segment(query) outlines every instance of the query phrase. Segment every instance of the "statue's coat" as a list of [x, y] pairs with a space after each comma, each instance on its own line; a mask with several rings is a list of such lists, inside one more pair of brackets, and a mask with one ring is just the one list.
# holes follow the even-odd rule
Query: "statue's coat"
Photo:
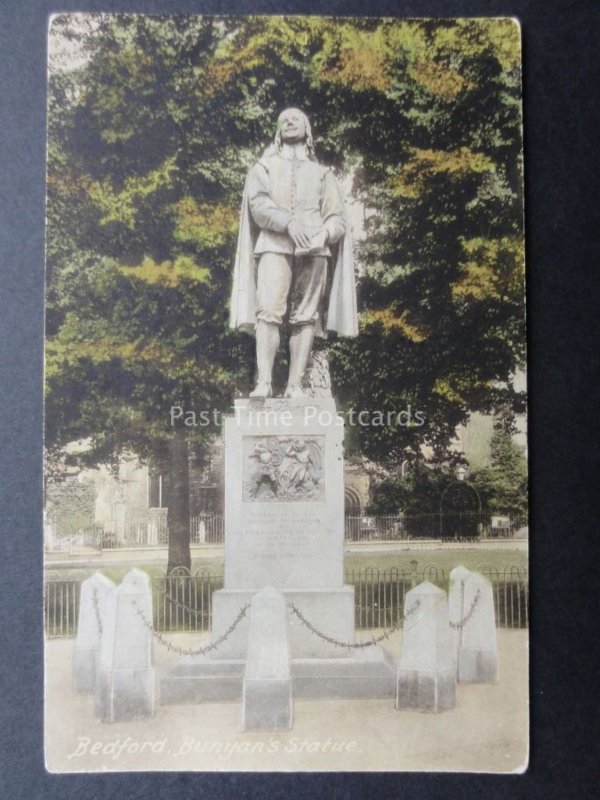
[[[254, 252], [256, 243], [260, 230], [252, 218], [249, 201], [247, 179], [243, 197], [233, 279], [230, 314], [230, 326], [253, 333], [256, 325], [256, 260]], [[331, 262], [333, 269], [326, 314], [323, 321], [325, 331], [332, 331], [341, 336], [352, 337], [358, 335], [357, 305], [352, 244], [349, 224], [346, 219], [346, 233], [339, 242], [331, 246], [332, 253]]]

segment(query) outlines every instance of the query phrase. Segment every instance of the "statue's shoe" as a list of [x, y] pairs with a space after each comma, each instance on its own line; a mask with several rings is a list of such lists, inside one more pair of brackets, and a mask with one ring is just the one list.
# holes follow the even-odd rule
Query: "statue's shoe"
[[310, 399], [308, 395], [303, 391], [301, 386], [296, 385], [292, 386], [288, 385], [283, 396], [287, 399], [289, 399], [301, 401], [305, 401]]
[[263, 382], [259, 382], [256, 387], [249, 395], [250, 398], [268, 398], [272, 397], [272, 388], [271, 383]]

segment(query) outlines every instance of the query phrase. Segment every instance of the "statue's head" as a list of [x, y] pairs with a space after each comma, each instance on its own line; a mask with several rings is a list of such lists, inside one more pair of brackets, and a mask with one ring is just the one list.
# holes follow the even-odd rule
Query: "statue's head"
[[307, 116], [300, 109], [294, 108], [288, 108], [281, 112], [278, 118], [274, 144], [277, 150], [280, 150], [283, 143], [292, 144], [304, 142], [310, 155], [313, 153], [313, 141], [310, 123]]

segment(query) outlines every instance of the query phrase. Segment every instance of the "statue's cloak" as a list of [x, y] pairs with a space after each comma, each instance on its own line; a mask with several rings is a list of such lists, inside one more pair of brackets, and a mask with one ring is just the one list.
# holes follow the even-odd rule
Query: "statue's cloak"
[[[335, 245], [329, 245], [332, 253], [330, 260], [332, 271], [322, 325], [321, 335], [331, 330], [340, 336], [353, 337], [358, 334], [357, 304], [352, 241], [349, 220], [345, 218], [346, 233]], [[248, 191], [248, 182], [246, 182], [241, 209], [239, 233], [235, 260], [230, 311], [230, 327], [237, 328], [253, 333], [256, 325], [256, 268], [257, 262], [254, 251], [260, 229], [253, 220], [250, 210]]]

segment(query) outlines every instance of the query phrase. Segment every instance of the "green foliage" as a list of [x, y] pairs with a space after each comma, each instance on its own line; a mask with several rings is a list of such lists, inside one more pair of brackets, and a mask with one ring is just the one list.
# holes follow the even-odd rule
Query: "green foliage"
[[[231, 258], [237, 231], [237, 211], [244, 169], [234, 169], [238, 154], [222, 141], [221, 124], [207, 122], [210, 115], [219, 113], [218, 104], [203, 104], [202, 74], [224, 31], [211, 20], [160, 20], [147, 17], [102, 17], [80, 42], [88, 57], [78, 72], [53, 71], [49, 106], [48, 237], [47, 440], [58, 450], [73, 438], [90, 437], [92, 447], [80, 458], [95, 463], [131, 450], [145, 458], [164, 459], [171, 434], [169, 410], [172, 403], [199, 410], [228, 407], [235, 386], [250, 382], [241, 366], [250, 360], [250, 341], [228, 333], [226, 300]], [[189, 438], [201, 445], [214, 432], [211, 428], [191, 429]]]
[[[426, 443], [443, 460], [457, 425], [476, 409], [488, 413], [503, 404], [521, 412], [525, 400], [512, 389], [510, 377], [525, 358], [523, 275], [519, 29], [513, 21], [490, 19], [421, 21], [300, 17], [211, 18], [97, 15], [84, 27], [66, 15], [53, 19], [54, 33], [73, 38], [82, 54], [78, 67], [51, 70], [49, 106], [48, 199], [47, 440], [57, 450], [74, 438], [91, 437], [90, 461], [106, 460], [129, 448], [143, 457], [162, 455], [171, 434], [168, 411], [173, 402], [195, 409], [227, 409], [236, 390], [246, 391], [252, 383], [253, 340], [227, 330], [227, 308], [240, 202], [246, 170], [272, 137], [277, 113], [289, 104], [301, 106], [312, 119], [318, 159], [353, 177], [353, 194], [366, 207], [366, 239], [359, 245], [361, 333], [357, 339], [330, 343], [334, 386], [342, 407], [397, 413], [409, 407], [423, 414], [424, 424], [349, 429], [346, 447], [392, 467]], [[188, 430], [200, 448], [214, 430], [207, 428]]]
[[89, 480], [82, 481], [69, 477], [48, 482], [46, 490], [46, 513], [48, 521], [52, 524], [56, 535], [69, 535], [92, 527], [94, 519], [95, 489], [93, 481]]
[[487, 412], [508, 401], [516, 412], [523, 409], [523, 399], [512, 390], [509, 375], [525, 358], [520, 158], [519, 53], [518, 31], [512, 22], [470, 21], [390, 24], [386, 35], [395, 46], [385, 50], [388, 84], [372, 86], [368, 101], [369, 114], [358, 120], [363, 159], [354, 184], [369, 209], [367, 236], [360, 253], [365, 274], [361, 282], [362, 334], [356, 342], [339, 342], [334, 349], [341, 397], [364, 408], [420, 409], [427, 423], [422, 427], [362, 431], [357, 446], [371, 458], [399, 463], [407, 447], [416, 448], [425, 441], [441, 459], [458, 423], [465, 421], [469, 409]]
[[368, 511], [374, 515], [395, 515], [403, 512], [407, 514], [438, 514], [440, 510], [440, 500], [444, 489], [456, 480], [453, 470], [446, 464], [439, 463], [434, 466], [427, 466], [419, 459], [410, 463], [410, 468], [406, 477], [401, 477], [394, 471], [376, 477], [371, 486], [371, 500]]
[[523, 449], [514, 442], [510, 430], [506, 430], [501, 423], [497, 423], [490, 445], [491, 453], [490, 466], [473, 473], [471, 480], [479, 492], [486, 507], [491, 511], [502, 513], [510, 512], [523, 514], [527, 513], [528, 501], [527, 470], [527, 464]]

